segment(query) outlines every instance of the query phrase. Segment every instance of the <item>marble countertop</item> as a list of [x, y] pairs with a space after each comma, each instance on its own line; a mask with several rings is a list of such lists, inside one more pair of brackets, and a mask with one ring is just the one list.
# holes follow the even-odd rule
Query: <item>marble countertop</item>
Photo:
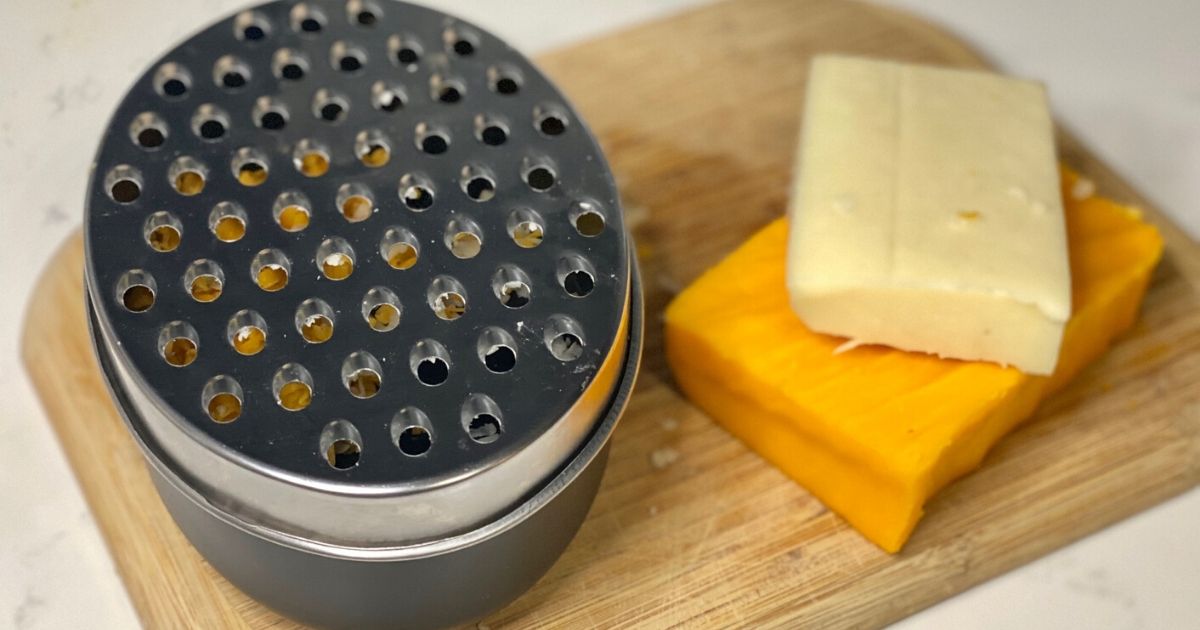
[[[108, 115], [132, 80], [162, 51], [200, 25], [249, 3], [237, 0], [198, 0], [191, 2], [67, 0], [21, 1], [0, 2], [0, 22], [9, 26], [0, 43], [0, 149], [0, 280], [8, 298], [0, 301], [0, 438], [5, 453], [0, 495], [0, 626], [28, 630], [39, 628], [127, 628], [137, 626], [135, 614], [64, 457], [19, 362], [19, 334], [35, 279], [66, 235], [79, 223], [88, 164]], [[1200, 4], [1191, 0], [1060, 0], [889, 0], [951, 28], [976, 45], [1004, 71], [1046, 81], [1057, 115], [1100, 155], [1196, 237], [1200, 237], [1200, 37]], [[1200, 490], [1194, 490], [896, 624], [903, 628], [1194, 628], [1200, 614]], [[600, 3], [583, 0], [532, 0], [501, 5], [487, 0], [424, 0], [485, 25], [531, 55], [686, 7], [698, 0], [618, 0]]]

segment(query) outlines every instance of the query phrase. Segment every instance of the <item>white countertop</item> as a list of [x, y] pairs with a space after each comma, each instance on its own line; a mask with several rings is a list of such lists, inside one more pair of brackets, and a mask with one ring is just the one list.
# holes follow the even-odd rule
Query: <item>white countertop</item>
[[[0, 2], [0, 22], [8, 27], [0, 43], [0, 252], [0, 282], [7, 294], [0, 304], [0, 446], [4, 454], [0, 477], [0, 628], [130, 628], [138, 623], [108, 553], [19, 361], [19, 334], [34, 280], [65, 236], [80, 222], [87, 167], [107, 117], [128, 85], [158, 54], [199, 26], [249, 3], [236, 0], [207, 0], [194, 2], [63, 0], [24, 2]], [[891, 0], [948, 26], [975, 44], [1005, 71], [1046, 81], [1059, 118], [1194, 236], [1200, 236], [1200, 36], [1200, 3], [1189, 0], [1059, 0]], [[1200, 621], [1200, 490], [1195, 490], [898, 623], [902, 628], [1184, 628]], [[531, 55], [693, 4], [698, 0], [615, 1], [543, 0], [499, 3], [487, 0], [425, 0], [488, 27]]]

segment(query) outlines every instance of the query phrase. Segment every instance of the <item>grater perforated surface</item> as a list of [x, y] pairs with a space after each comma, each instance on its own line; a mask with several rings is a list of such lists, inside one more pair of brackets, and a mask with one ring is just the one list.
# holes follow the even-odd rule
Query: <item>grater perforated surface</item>
[[[123, 360], [167, 408], [217, 442], [252, 460], [303, 476], [362, 484], [431, 482], [506, 458], [544, 433], [577, 402], [614, 344], [628, 293], [628, 252], [614, 182], [596, 142], [566, 100], [523, 56], [480, 28], [407, 3], [355, 2], [269, 3], [213, 24], [161, 58], [135, 84], [115, 112], [98, 153], [87, 201], [88, 282], [99, 320]], [[334, 332], [323, 344], [305, 341], [295, 325], [301, 304], [328, 305]], [[308, 374], [312, 404], [293, 412], [277, 402], [276, 373]], [[394, 269], [379, 251], [384, 237], [414, 239], [420, 253], [410, 269]], [[265, 323], [266, 346], [247, 356], [230, 342], [230, 331], [251, 322]], [[256, 260], [290, 267], [284, 288], [266, 292], [251, 271]], [[194, 333], [195, 359], [179, 368], [164, 360], [163, 342]], [[344, 372], [361, 367], [378, 372], [382, 382], [373, 397], [344, 383]], [[517, 309], [504, 305], [493, 287], [524, 279], [530, 290], [528, 302]], [[436, 297], [449, 291], [465, 294], [466, 310], [457, 320], [438, 317]], [[395, 302], [400, 320], [370, 326], [364, 300]], [[328, 172], [311, 178], [296, 157], [314, 147], [327, 152]], [[346, 279], [330, 280], [316, 258], [350, 256], [354, 267]], [[245, 235], [230, 243], [218, 238], [215, 216], [240, 216]], [[305, 205], [311, 216], [303, 230], [280, 218], [282, 208]], [[352, 441], [362, 452], [329, 463], [329, 449], [337, 439]], [[213, 415], [213, 395], [224, 392], [240, 400], [240, 412], [231, 420], [228, 406]], [[369, 199], [371, 212], [353, 206], [345, 217], [342, 202], [355, 194]], [[125, 307], [144, 305], [147, 291], [123, 293], [129, 285], [153, 289], [153, 305], [138, 313]], [[471, 436], [471, 419], [490, 416], [501, 422], [497, 436], [483, 422]], [[410, 426], [423, 426], [430, 442], [408, 433], [403, 451], [397, 440]], [[423, 195], [401, 196], [415, 182], [432, 190], [432, 203]], [[564, 331], [583, 338], [583, 352], [559, 337]], [[499, 346], [511, 348], [516, 363], [503, 351], [485, 358], [480, 351]], [[382, 143], [390, 150], [385, 164], [369, 148]], [[198, 185], [189, 169], [203, 172], [203, 188], [188, 196]], [[166, 354], [187, 359], [186, 343]], [[413, 370], [413, 357], [439, 358], [426, 363]]]

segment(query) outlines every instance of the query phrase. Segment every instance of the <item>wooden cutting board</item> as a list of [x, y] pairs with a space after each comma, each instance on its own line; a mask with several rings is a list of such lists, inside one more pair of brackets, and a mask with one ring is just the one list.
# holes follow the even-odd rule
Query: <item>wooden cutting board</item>
[[[597, 626], [877, 626], [896, 620], [1200, 483], [1200, 249], [1102, 164], [1066, 136], [1062, 139], [1063, 160], [1097, 182], [1100, 193], [1142, 206], [1164, 233], [1169, 246], [1145, 302], [1143, 320], [1107, 356], [1045, 405], [1035, 420], [1000, 443], [980, 470], [939, 494], [903, 553], [889, 557], [687, 403], [673, 387], [661, 354], [660, 313], [669, 297], [763, 224], [784, 212], [808, 56], [820, 51], [838, 51], [970, 67], [985, 65], [964, 43], [920, 20], [877, 7], [826, 0], [762, 0], [713, 5], [544, 56], [539, 61], [574, 100], [599, 136], [618, 176], [642, 261], [649, 309], [644, 370], [629, 410], [617, 432], [608, 472], [589, 518], [565, 555], [531, 592], [484, 622], [488, 627]], [[148, 627], [294, 627], [227, 584], [186, 543], [155, 495], [139, 454], [110, 403], [88, 347], [81, 298], [81, 240], [75, 236], [55, 259], [30, 307], [37, 325], [25, 333], [24, 358], [141, 617]]]

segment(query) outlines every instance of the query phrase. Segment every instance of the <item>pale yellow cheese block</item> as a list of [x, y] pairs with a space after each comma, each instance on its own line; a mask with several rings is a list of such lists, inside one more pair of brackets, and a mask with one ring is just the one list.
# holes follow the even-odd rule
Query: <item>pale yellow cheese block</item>
[[1056, 365], [1063, 329], [1071, 311], [1067, 246], [1052, 127], [1044, 90], [1040, 84], [991, 74], [840, 56], [821, 56], [814, 59], [808, 87], [794, 193], [792, 197], [787, 276], [792, 307], [810, 329], [864, 343], [875, 343], [952, 358], [991, 361], [1015, 366], [1030, 374], [1050, 374]]

